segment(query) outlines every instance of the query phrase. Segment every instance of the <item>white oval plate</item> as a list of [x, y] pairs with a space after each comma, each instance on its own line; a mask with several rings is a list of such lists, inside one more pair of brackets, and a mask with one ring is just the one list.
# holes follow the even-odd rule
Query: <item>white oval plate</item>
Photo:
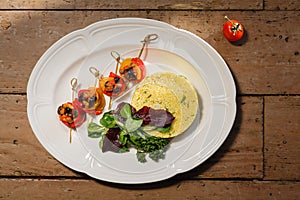
[[[28, 83], [27, 92], [28, 104], [27, 109], [29, 121], [34, 133], [40, 142], [48, 152], [65, 165], [77, 171], [83, 172], [97, 179], [111, 182], [132, 184], [153, 182], [163, 180], [180, 173], [188, 171], [202, 163], [212, 155], [222, 144], [231, 130], [236, 115], [236, 91], [233, 78], [226, 64], [219, 54], [206, 42], [192, 33], [176, 28], [166, 23], [154, 20], [135, 18], [121, 18], [97, 22], [83, 29], [75, 31], [62, 38], [49, 48], [40, 59], [33, 70]], [[102, 153], [99, 148], [97, 139], [88, 138], [85, 126], [81, 126], [73, 135], [73, 142], [69, 145], [69, 130], [57, 119], [57, 107], [63, 103], [71, 100], [71, 90], [70, 81], [73, 77], [77, 77], [80, 84], [78, 89], [93, 85], [93, 76], [87, 71], [90, 66], [98, 68], [102, 73], [106, 74], [114, 68], [115, 62], [110, 55], [111, 50], [118, 51], [123, 57], [136, 56], [141, 46], [140, 41], [149, 33], [155, 33], [159, 36], [158, 40], [149, 44], [143, 55], [148, 75], [159, 71], [169, 71], [186, 76], [196, 89], [199, 97], [199, 112], [191, 127], [184, 133], [173, 140], [166, 154], [166, 158], [157, 162], [148, 159], [148, 163], [138, 163], [134, 152], [119, 154], [110, 152]], [[114, 105], [122, 101], [129, 101], [130, 93], [120, 99], [115, 100]]]

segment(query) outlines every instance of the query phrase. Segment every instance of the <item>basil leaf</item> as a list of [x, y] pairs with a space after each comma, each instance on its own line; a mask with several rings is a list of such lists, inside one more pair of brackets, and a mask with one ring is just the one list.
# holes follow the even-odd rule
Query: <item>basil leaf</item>
[[104, 114], [100, 120], [100, 124], [108, 128], [115, 128], [117, 125], [117, 123], [114, 115], [110, 112], [108, 112], [104, 113]]
[[147, 135], [149, 134], [145, 135], [147, 134], [145, 132], [138, 130], [135, 132], [136, 135], [143, 139], [146, 139], [146, 136], [149, 136]]
[[125, 123], [125, 127], [128, 132], [133, 132], [140, 128], [143, 122], [143, 120], [141, 119], [136, 119], [128, 118]]
[[102, 151], [103, 147], [104, 141], [105, 136], [104, 138], [105, 135], [101, 136], [101, 139], [99, 141], [99, 147]]
[[120, 111], [121, 116], [126, 119], [132, 118], [132, 114], [130, 105], [129, 104], [125, 104], [121, 110]]
[[154, 126], [150, 126], [146, 125], [148, 126], [143, 126], [142, 129], [144, 131], [149, 131], [154, 130], [157, 128]]
[[171, 127], [171, 125], [168, 125], [170, 126], [159, 128], [156, 129], [156, 130], [162, 133], [165, 133], [170, 131]]
[[91, 122], [90, 124], [89, 122], [88, 129], [88, 137], [93, 138], [98, 138], [100, 137], [107, 132], [108, 129], [93, 122]]
[[120, 131], [119, 140], [122, 145], [125, 145], [126, 144], [128, 139], [127, 135], [125, 131]]

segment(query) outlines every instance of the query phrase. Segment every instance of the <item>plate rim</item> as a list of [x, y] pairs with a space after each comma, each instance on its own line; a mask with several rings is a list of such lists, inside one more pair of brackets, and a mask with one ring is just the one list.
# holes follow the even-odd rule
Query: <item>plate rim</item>
[[[235, 120], [236, 114], [236, 88], [233, 77], [229, 68], [224, 60], [218, 52], [209, 44], [204, 40], [195, 34], [190, 32], [183, 29], [178, 28], [165, 22], [160, 21], [152, 19], [138, 18], [134, 18], [131, 17], [127, 18], [114, 18], [96, 22], [89, 25], [81, 29], [76, 30], [64, 36], [58, 40], [52, 45], [48, 48], [40, 58], [33, 69], [30, 75], [27, 86], [27, 114], [29, 121], [31, 127], [34, 133], [38, 140], [47, 151], [60, 162], [66, 166], [77, 171], [85, 173], [94, 178], [110, 182], [130, 184], [134, 184], [154, 182], [164, 180], [174, 176], [177, 174], [185, 172], [190, 170], [203, 163], [212, 155], [217, 151], [224, 142], [228, 136], [231, 130]], [[214, 151], [208, 155], [206, 157], [202, 163], [195, 163], [188, 169], [174, 172], [174, 173], [162, 178], [158, 180], [136, 181], [133, 182], [129, 181], [123, 181], [109, 180], [109, 178], [103, 179], [96, 177], [91, 173], [91, 174], [75, 166], [71, 166], [64, 160], [59, 159], [52, 153], [53, 149], [43, 142], [40, 135], [37, 133], [38, 129], [34, 125], [32, 117], [31, 107], [34, 101], [32, 99], [34, 94], [33, 93], [32, 88], [34, 81], [33, 76], [39, 72], [42, 68], [42, 62], [61, 44], [73, 36], [75, 36], [78, 34], [85, 34], [91, 30], [99, 27], [103, 27], [112, 25], [124, 24], [124, 22], [129, 23], [135, 23], [137, 22], [144, 25], [149, 25], [156, 24], [160, 27], [173, 29], [191, 36], [197, 38], [207, 46], [208, 46], [213, 53], [218, 56], [220, 61], [225, 65], [229, 76], [231, 88], [233, 93], [232, 94], [233, 115], [228, 125], [230, 128], [225, 132], [227, 132], [218, 144], [218, 147], [214, 149]]]

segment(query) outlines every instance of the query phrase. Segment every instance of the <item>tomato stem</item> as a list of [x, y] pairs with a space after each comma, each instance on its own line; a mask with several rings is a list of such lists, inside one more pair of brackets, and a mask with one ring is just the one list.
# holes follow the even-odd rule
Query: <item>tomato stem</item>
[[237, 31], [241, 31], [240, 24], [239, 23], [235, 23], [226, 16], [224, 18], [232, 24], [232, 26], [231, 30], [233, 31], [233, 35], [235, 36]]
[[226, 16], [224, 18], [228, 21], [234, 26], [236, 25]]

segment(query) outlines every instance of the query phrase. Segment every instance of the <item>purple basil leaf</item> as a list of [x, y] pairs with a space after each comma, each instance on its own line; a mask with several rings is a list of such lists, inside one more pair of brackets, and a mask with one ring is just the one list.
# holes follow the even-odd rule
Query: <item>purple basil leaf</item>
[[125, 106], [124, 105], [128, 104], [130, 106], [132, 115], [134, 115], [136, 113], [136, 109], [128, 103], [124, 102], [123, 102], [119, 104], [118, 104], [117, 108], [113, 111], [113, 113], [117, 118], [118, 121], [123, 123], [123, 125], [126, 121], [126, 118], [122, 117], [120, 113], [121, 109]]
[[175, 119], [173, 115], [169, 112], [165, 110], [161, 109], [153, 109], [149, 107], [145, 106], [144, 107], [137, 111], [133, 116], [137, 118], [143, 119], [143, 125], [145, 125], [154, 126], [159, 128], [164, 127], [171, 125], [172, 121]]
[[119, 139], [120, 135], [120, 129], [118, 128], [110, 128], [106, 134], [105, 135], [103, 141], [102, 152], [112, 151], [113, 152], [119, 152], [119, 151], [123, 146], [120, 141]]

